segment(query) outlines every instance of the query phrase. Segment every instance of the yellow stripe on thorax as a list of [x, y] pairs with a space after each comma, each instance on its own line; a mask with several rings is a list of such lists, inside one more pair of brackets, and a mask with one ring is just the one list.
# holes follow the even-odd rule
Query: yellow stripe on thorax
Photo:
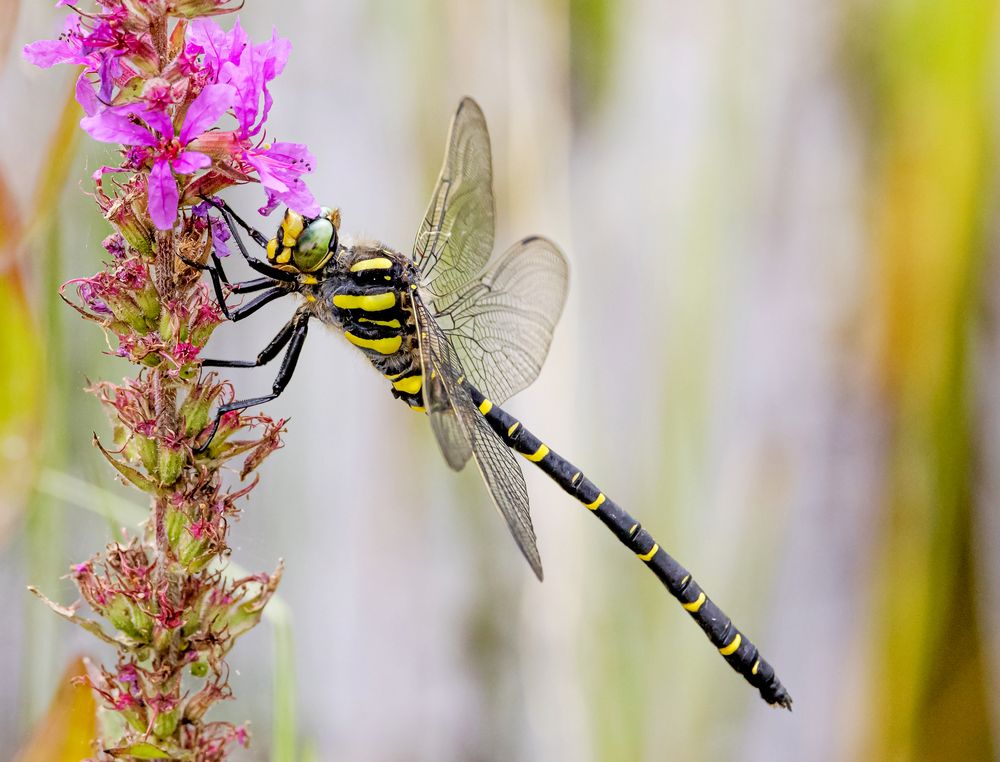
[[535, 452], [530, 454], [521, 453], [526, 459], [532, 462], [538, 462], [544, 459], [549, 454], [549, 449], [545, 444], [541, 444]]
[[705, 602], [707, 598], [704, 592], [701, 592], [696, 600], [692, 602], [682, 604], [684, 609], [692, 613], [698, 612]]
[[359, 272], [374, 269], [390, 269], [393, 263], [389, 259], [382, 257], [373, 257], [375, 258], [364, 259], [357, 262], [350, 266], [350, 272]]
[[398, 319], [386, 320], [377, 320], [361, 317], [357, 322], [367, 323], [380, 326], [394, 328], [400, 328], [401, 325]]
[[415, 375], [392, 382], [393, 388], [401, 392], [408, 394], [416, 394], [422, 389], [422, 375]]
[[337, 294], [333, 298], [333, 305], [342, 309], [359, 309], [371, 312], [375, 312], [390, 309], [396, 305], [396, 295], [392, 290], [384, 292], [366, 295]]
[[394, 354], [400, 348], [402, 341], [402, 337], [398, 336], [388, 338], [376, 339], [367, 339], [356, 336], [347, 330], [344, 335], [352, 344], [365, 349], [370, 349], [384, 355]]
[[741, 643], [741, 636], [738, 632], [734, 639], [727, 645], [719, 649], [720, 653], [724, 656], [732, 655], [739, 647]]

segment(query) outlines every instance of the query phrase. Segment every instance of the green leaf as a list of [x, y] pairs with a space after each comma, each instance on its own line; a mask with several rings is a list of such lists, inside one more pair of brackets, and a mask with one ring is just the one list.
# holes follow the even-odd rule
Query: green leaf
[[131, 757], [139, 759], [172, 759], [171, 754], [149, 743], [142, 742], [126, 747], [119, 747], [105, 751], [115, 758], [120, 758]]

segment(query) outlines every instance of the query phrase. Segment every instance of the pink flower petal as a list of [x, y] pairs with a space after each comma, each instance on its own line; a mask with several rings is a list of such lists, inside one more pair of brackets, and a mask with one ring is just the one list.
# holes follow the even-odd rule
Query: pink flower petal
[[167, 230], [172, 228], [176, 220], [179, 195], [177, 184], [169, 163], [161, 158], [155, 162], [149, 176], [148, 185], [148, 211], [153, 222], [159, 230]]
[[295, 143], [277, 142], [264, 149], [247, 150], [244, 159], [256, 169], [261, 183], [268, 192], [269, 203], [276, 197], [295, 211], [308, 216], [315, 216], [319, 211], [319, 207], [304, 181], [301, 179], [301, 175], [312, 171], [314, 160], [312, 155], [304, 145]]
[[184, 151], [179, 153], [172, 163], [174, 171], [178, 174], [191, 174], [210, 165], [212, 160], [204, 154], [192, 151]]
[[57, 64], [68, 63], [84, 64], [88, 63], [87, 58], [83, 53], [80, 37], [80, 26], [78, 17], [71, 15], [65, 19], [63, 34], [58, 40], [40, 40], [24, 46], [23, 51], [24, 58], [33, 64], [42, 68], [49, 68]]
[[79, 46], [72, 46], [66, 40], [59, 40], [41, 40], [25, 45], [22, 50], [23, 57], [30, 63], [41, 68], [49, 68], [55, 65], [65, 63], [79, 63]]
[[116, 110], [109, 109], [83, 118], [79, 125], [94, 138], [102, 142], [149, 146], [155, 145], [157, 141], [148, 130], [132, 121], [126, 114]]
[[87, 72], [83, 71], [77, 79], [76, 88], [76, 98], [87, 116], [93, 116], [99, 112], [102, 106], [95, 93], [92, 85], [87, 77]]
[[137, 115], [165, 138], [169, 139], [174, 136], [174, 127], [170, 116], [159, 108], [147, 107], [138, 111]]
[[228, 84], [215, 84], [206, 86], [188, 108], [179, 137], [182, 145], [186, 145], [192, 139], [215, 124], [219, 117], [232, 105], [236, 95], [236, 90]]

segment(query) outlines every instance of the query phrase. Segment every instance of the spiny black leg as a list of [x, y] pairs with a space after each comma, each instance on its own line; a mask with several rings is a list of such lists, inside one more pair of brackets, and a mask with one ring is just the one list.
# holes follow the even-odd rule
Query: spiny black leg
[[223, 312], [230, 321], [236, 322], [245, 318], [254, 313], [270, 302], [294, 292], [284, 288], [276, 287], [254, 298], [250, 302], [231, 311], [226, 307], [223, 308]]
[[300, 319], [294, 316], [258, 355], [256, 360], [226, 360], [206, 359], [202, 361], [202, 367], [222, 367], [245, 368], [259, 367], [273, 360], [289, 341]]
[[227, 283], [229, 290], [235, 294], [244, 294], [263, 290], [274, 285], [274, 280], [266, 275], [260, 278], [236, 283]]
[[229, 412], [268, 402], [278, 397], [285, 389], [292, 377], [307, 334], [309, 314], [301, 311], [282, 330], [262, 352], [261, 356], [268, 352], [273, 351], [272, 357], [277, 354], [283, 344], [288, 342], [288, 348], [272, 387], [272, 393], [259, 397], [235, 401], [222, 406], [217, 411], [211, 432], [205, 442], [193, 451], [197, 454], [203, 452], [210, 444], [220, 424], [221, 417]]
[[213, 206], [225, 215], [228, 215], [227, 223], [232, 227], [233, 220], [242, 227], [261, 247], [266, 249], [267, 243], [267, 239], [258, 231], [246, 222], [223, 200], [218, 201], [213, 198], [202, 196], [205, 201]]
[[212, 257], [214, 265], [199, 263], [184, 257], [179, 257], [188, 265], [196, 269], [207, 271], [210, 275], [214, 291], [219, 307], [227, 319], [231, 319], [229, 310], [222, 287], [223, 283], [234, 294], [244, 294], [262, 290], [275, 285], [276, 281], [268, 276], [246, 281], [233, 283], [229, 281], [219, 259], [213, 252]]
[[220, 211], [240, 252], [252, 269], [276, 280], [287, 282], [293, 282], [297, 281], [297, 276], [293, 274], [272, 266], [252, 256], [247, 249], [237, 228], [237, 223], [245, 229], [262, 248], [267, 248], [267, 239], [259, 232], [252, 228], [234, 213], [224, 202], [220, 203], [206, 196], [201, 196], [204, 200]]

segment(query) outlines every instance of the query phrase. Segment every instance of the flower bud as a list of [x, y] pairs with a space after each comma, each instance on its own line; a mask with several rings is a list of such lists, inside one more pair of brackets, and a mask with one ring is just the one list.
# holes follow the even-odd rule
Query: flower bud
[[105, 609], [104, 615], [113, 626], [121, 632], [134, 640], [141, 641], [147, 640], [152, 631], [152, 620], [143, 612], [123, 595], [117, 593]]
[[171, 629], [158, 626], [154, 628], [152, 643], [154, 650], [159, 653], [163, 654], [168, 652], [173, 641], [173, 633]]
[[170, 486], [178, 479], [187, 461], [187, 454], [184, 449], [179, 443], [167, 442], [160, 442], [158, 452], [158, 473], [161, 485]]
[[184, 435], [189, 438], [196, 436], [207, 426], [211, 407], [211, 400], [207, 392], [209, 387], [203, 385], [197, 388], [189, 395], [180, 408], [180, 416], [184, 423]]
[[147, 226], [142, 217], [136, 213], [131, 197], [127, 194], [114, 199], [105, 215], [106, 219], [113, 224], [130, 246], [144, 257], [151, 257], [153, 253], [153, 237], [152, 230]]
[[134, 297], [144, 315], [147, 319], [150, 330], [154, 330], [161, 311], [159, 295], [151, 282], [147, 282], [139, 291], [135, 292]]
[[135, 442], [137, 452], [141, 462], [148, 474], [155, 475], [158, 468], [157, 445], [154, 439], [137, 433], [132, 440]]
[[112, 294], [110, 293], [105, 296], [105, 302], [116, 318], [124, 323], [134, 330], [142, 334], [149, 333], [149, 328], [145, 316], [139, 306], [129, 294], [123, 291]]
[[168, 344], [172, 342], [176, 332], [177, 322], [170, 310], [164, 310], [160, 312], [159, 320], [159, 324], [158, 328], [159, 334], [163, 342]]
[[190, 534], [186, 534], [181, 537], [178, 559], [182, 565], [189, 569], [194, 566], [200, 555], [204, 549], [205, 543], [190, 536]]
[[210, 458], [217, 458], [224, 453], [226, 446], [226, 440], [235, 433], [242, 427], [240, 412], [234, 410], [226, 413], [221, 416], [219, 425], [207, 451]]
[[185, 529], [187, 522], [186, 518], [183, 512], [175, 509], [171, 509], [167, 511], [165, 522], [167, 538], [169, 544], [172, 550], [177, 554], [177, 548], [181, 538], [183, 530]]
[[176, 0], [171, 6], [171, 14], [184, 18], [195, 18], [199, 16], [209, 16], [238, 11], [242, 4], [231, 0]]
[[179, 717], [177, 709], [166, 712], [158, 714], [153, 724], [153, 732], [155, 736], [162, 739], [166, 739], [172, 736], [178, 725]]
[[203, 678], [208, 674], [209, 668], [208, 663], [202, 660], [193, 663], [190, 669], [192, 677]]

